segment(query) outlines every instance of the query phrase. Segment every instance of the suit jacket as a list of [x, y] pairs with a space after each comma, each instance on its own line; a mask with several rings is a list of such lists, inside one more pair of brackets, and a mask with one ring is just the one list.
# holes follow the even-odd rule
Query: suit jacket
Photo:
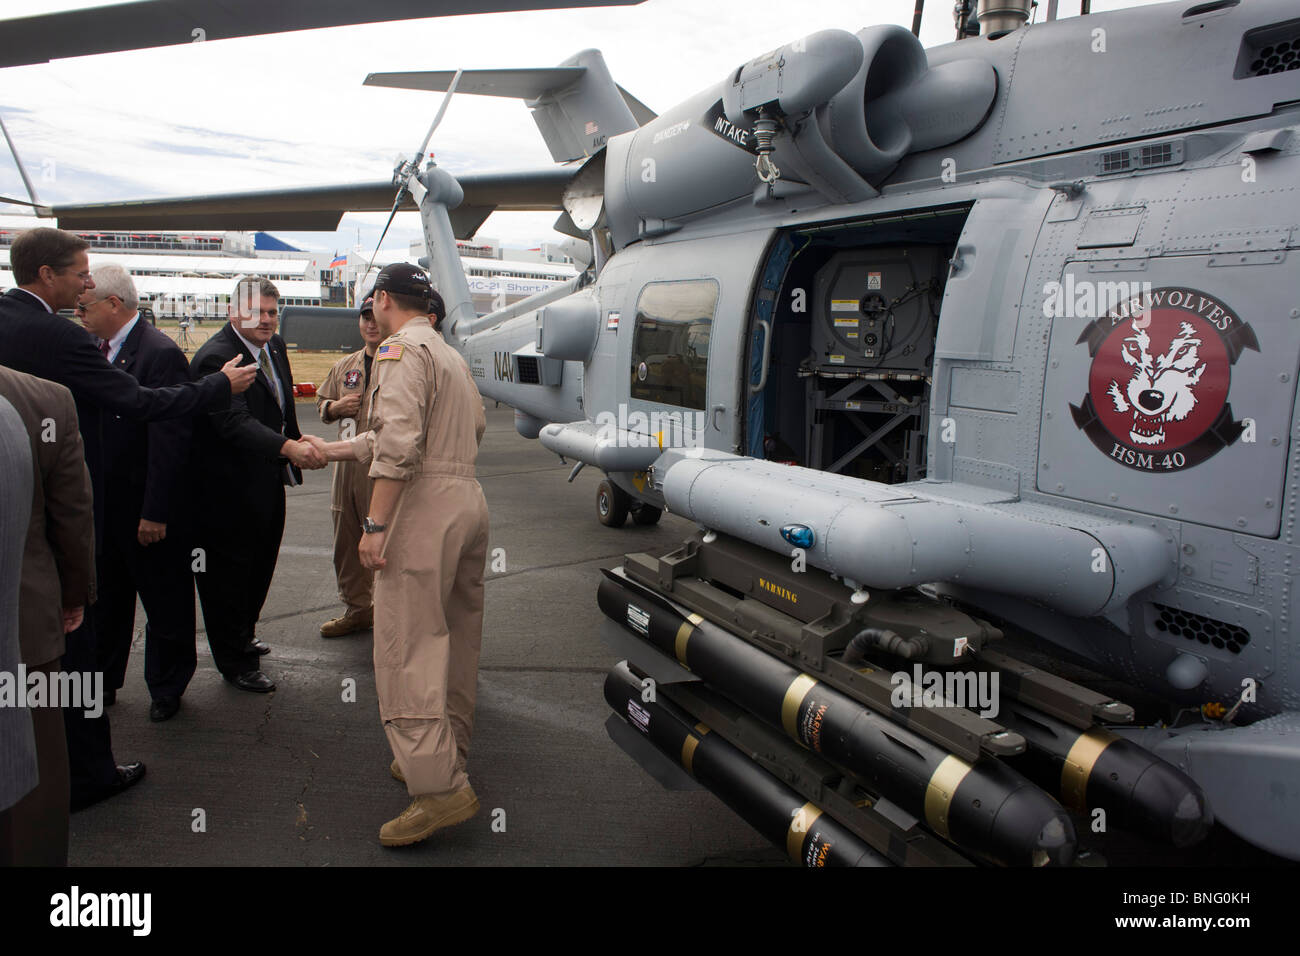
[[[19, 596], [23, 556], [32, 502], [33, 466], [27, 430], [21, 418], [11, 404], [0, 395], [0, 673], [17, 674], [21, 660], [19, 641]], [[39, 781], [36, 747], [30, 712], [26, 708], [0, 707], [0, 811], [6, 810], [28, 793]]]
[[[188, 417], [145, 423], [107, 412], [103, 417], [103, 436], [105, 459], [105, 490], [113, 515], [108, 516], [134, 533], [140, 518], [173, 526], [180, 524], [187, 494], [186, 482], [193, 422]], [[190, 381], [189, 366], [183, 352], [170, 338], [140, 318], [125, 339], [112, 363], [149, 388], [160, 388]]]
[[101, 414], [105, 410], [131, 419], [150, 421], [188, 416], [197, 412], [228, 407], [231, 395], [229, 381], [224, 375], [214, 375], [205, 381], [160, 389], [147, 389], [123, 370], [110, 366], [98, 349], [92, 336], [77, 324], [45, 310], [34, 297], [17, 288], [0, 295], [0, 365], [60, 383], [72, 390], [84, 443], [86, 460], [95, 492], [95, 521], [97, 533], [103, 533], [103, 456]]
[[29, 665], [45, 664], [64, 655], [63, 607], [89, 607], [95, 597], [94, 535], [91, 490], [73, 398], [65, 387], [0, 367], [0, 394], [14, 407], [26, 428], [33, 462], [33, 484], [30, 519], [24, 551], [20, 597], [19, 635], [23, 662]]
[[[302, 473], [279, 454], [285, 439], [301, 439], [292, 392], [292, 376], [283, 339], [275, 334], [269, 342], [272, 363], [284, 392], [285, 405], [282, 411], [270, 384], [260, 371], [253, 386], [241, 395], [234, 396], [229, 409], [211, 413], [196, 420], [194, 430], [192, 468], [206, 507], [196, 509], [195, 520], [207, 527], [237, 533], [248, 527], [248, 522], [269, 519], [268, 493], [282, 495], [289, 471], [299, 483]], [[191, 375], [197, 379], [235, 356], [243, 356], [242, 366], [256, 361], [228, 323], [201, 347], [191, 363]]]

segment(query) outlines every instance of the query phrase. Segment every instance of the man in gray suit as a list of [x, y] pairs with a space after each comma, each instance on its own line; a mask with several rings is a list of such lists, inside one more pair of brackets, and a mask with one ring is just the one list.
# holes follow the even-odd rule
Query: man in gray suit
[[[23, 553], [30, 516], [33, 473], [27, 432], [19, 415], [9, 402], [0, 395], [0, 675], [18, 675], [20, 662], [18, 602]], [[10, 815], [6, 812], [38, 784], [37, 755], [30, 713], [24, 707], [0, 707], [0, 865], [11, 862], [5, 848], [11, 843], [5, 826]]]
[[[73, 396], [66, 387], [0, 366], [0, 397], [19, 417], [27, 443], [27, 489], [30, 518], [22, 535], [0, 534], [6, 547], [15, 540], [23, 547], [19, 591], [18, 636], [21, 658], [29, 676], [41, 672], [46, 683], [59, 670], [67, 633], [76, 629], [95, 596], [94, 534], [92, 491]], [[62, 712], [58, 706], [38, 706], [27, 710], [35, 738], [39, 783], [12, 806], [0, 812], [0, 863], [49, 866], [66, 865], [70, 792], [69, 767]], [[0, 757], [0, 782], [5, 761]], [[0, 487], [10, 488], [7, 478]]]

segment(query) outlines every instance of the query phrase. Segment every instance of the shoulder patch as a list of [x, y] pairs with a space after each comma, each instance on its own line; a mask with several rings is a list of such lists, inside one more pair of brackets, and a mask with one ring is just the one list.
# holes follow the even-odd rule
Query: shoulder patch
[[391, 343], [382, 345], [378, 350], [377, 357], [377, 361], [390, 360], [400, 360], [403, 354], [404, 348], [403, 344], [399, 343]]

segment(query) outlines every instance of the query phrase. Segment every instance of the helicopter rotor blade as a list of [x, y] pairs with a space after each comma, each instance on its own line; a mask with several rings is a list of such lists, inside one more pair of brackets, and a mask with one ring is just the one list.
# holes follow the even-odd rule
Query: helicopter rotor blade
[[464, 71], [457, 70], [443, 98], [439, 108], [421, 144], [410, 163], [405, 164], [404, 171], [398, 190], [392, 209], [373, 253], [367, 265], [367, 273], [372, 266], [388, 231], [407, 193], [411, 179], [418, 171], [420, 160], [424, 155], [433, 135], [444, 116], [450, 101]]

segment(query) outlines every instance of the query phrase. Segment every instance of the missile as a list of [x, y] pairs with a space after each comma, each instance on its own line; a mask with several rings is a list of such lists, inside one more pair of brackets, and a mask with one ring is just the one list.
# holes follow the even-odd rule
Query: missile
[[1049, 792], [1059, 793], [1063, 805], [1085, 813], [1099, 807], [1106, 810], [1110, 824], [1180, 848], [1191, 846], [1203, 840], [1215, 821], [1203, 791], [1190, 777], [1144, 748], [1096, 726], [1083, 731], [1019, 703], [1003, 701], [1000, 721], [1023, 735], [1029, 746], [1025, 754], [1014, 759], [1018, 769]]
[[804, 746], [848, 770], [955, 845], [1003, 863], [1015, 865], [1070, 864], [1076, 848], [1075, 830], [1067, 813], [1043, 791], [997, 760], [985, 757], [971, 764], [866, 708], [848, 696], [778, 660], [695, 614], [687, 614], [660, 596], [618, 574], [606, 571], [597, 596], [602, 612], [706, 681], [714, 689]]
[[655, 747], [698, 780], [766, 838], [785, 850], [795, 864], [807, 867], [888, 866], [889, 862], [843, 825], [763, 769], [705, 725], [660, 695], [653, 701], [644, 700], [642, 684], [623, 661], [607, 675], [603, 689], [608, 704], [634, 728], [646, 735]]

